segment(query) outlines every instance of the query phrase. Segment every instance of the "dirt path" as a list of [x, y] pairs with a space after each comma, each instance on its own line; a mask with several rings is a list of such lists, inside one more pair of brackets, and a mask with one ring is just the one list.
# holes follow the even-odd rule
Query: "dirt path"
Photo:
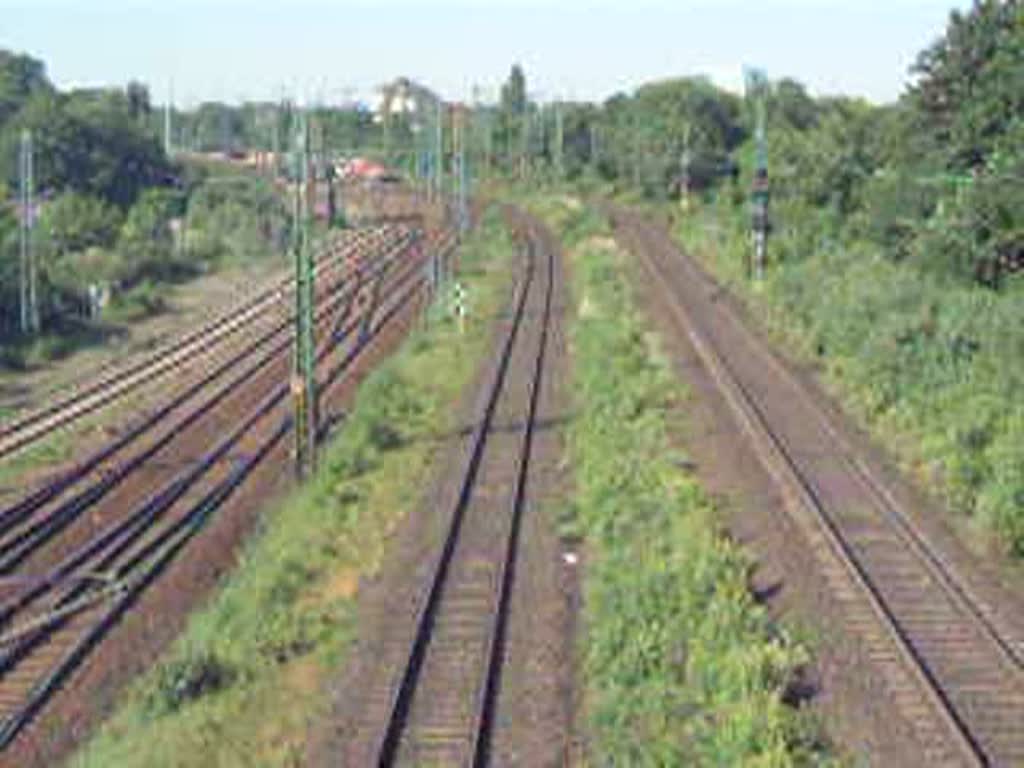
[[[758, 556], [753, 585], [775, 611], [795, 616], [819, 636], [817, 668], [793, 695], [811, 697], [838, 742], [856, 756], [881, 765], [919, 764], [928, 750], [953, 761], [956, 748], [944, 744], [926, 702], [913, 683], [901, 681], [889, 658], [877, 655], [877, 639], [856, 624], [850, 596], [836, 592], [818, 546], [811, 546], [800, 515], [794, 512], [792, 489], [768, 477], [763, 451], [754, 452], [749, 434], [738, 428], [735, 409], [726, 406], [718, 374], [711, 372], [667, 300], [668, 293], [648, 272], [636, 270], [640, 293], [669, 345], [675, 365], [697, 394], [688, 445], [698, 464], [698, 475], [710, 488], [726, 495], [733, 533]], [[747, 349], [751, 336], [734, 335], [735, 317], [751, 322], [720, 288], [697, 272], [659, 227], [618, 210], [618, 238], [636, 254], [645, 252], [661, 263], [667, 277], [661, 279], [699, 319], [701, 336], [725, 355], [774, 428], [787, 436], [788, 451], [795, 451], [816, 492], [838, 517], [836, 524], [850, 532], [854, 523], [873, 536], [858, 546], [857, 557], [871, 572], [873, 549], [887, 540], [881, 528], [869, 528], [866, 503], [846, 478], [846, 460], [836, 451], [853, 451], [868, 471], [883, 479], [893, 505], [907, 511], [918, 531], [959, 577], [1010, 640], [1021, 637], [1021, 602], [1000, 583], [1005, 575], [971, 557], [944, 527], [941, 513], [906, 486], [880, 452], [855, 431], [808, 377], [797, 370], [782, 378], [774, 364], [757, 367], [759, 358]], [[956, 674], [941, 679], [958, 713], [986, 753], [1013, 764], [1017, 742], [1014, 729], [1001, 726], [1008, 704], [1002, 701], [1002, 688], [1013, 689], [1014, 671], [980, 689], [961, 682], [976, 672], [962, 664]], [[959, 652], [961, 640], [977, 630], [964, 625], [943, 624], [939, 633], [952, 639], [929, 645], [912, 608], [899, 609], [899, 627], [910, 634], [913, 651], [942, 676], [946, 655]], [[892, 591], [899, 582], [894, 571], [878, 570], [877, 592], [894, 611], [910, 595]], [[837, 437], [816, 431], [819, 417], [801, 411], [809, 402], [826, 415]], [[945, 597], [923, 597], [915, 605], [926, 623]], [[915, 590], [932, 589], [923, 576], [912, 585]]]

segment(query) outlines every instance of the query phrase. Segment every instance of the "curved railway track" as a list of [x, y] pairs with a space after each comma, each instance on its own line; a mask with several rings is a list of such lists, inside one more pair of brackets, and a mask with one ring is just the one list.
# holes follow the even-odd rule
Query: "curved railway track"
[[680, 255], [666, 235], [632, 213], [615, 209], [611, 215], [622, 242], [634, 253], [680, 333], [687, 335], [773, 478], [784, 491], [794, 520], [812, 549], [825, 582], [883, 682], [892, 703], [912, 729], [926, 765], [1024, 765], [1024, 643], [1021, 636], [941, 551], [932, 545], [907, 512], [790, 371], [743, 324], [719, 297], [720, 289], [690, 261]]
[[[131, 439], [143, 442], [136, 453], [111, 464], [109, 458], [132, 442], [120, 440], [100, 451], [75, 479], [61, 478], [62, 487], [35, 492], [20, 504], [0, 512], [0, 750], [7, 747], [130, 606], [269, 455], [280, 455], [293, 424], [287, 403], [290, 337], [283, 329], [269, 332], [270, 349], [244, 367], [236, 354], [203, 382], [176, 397], [174, 403], [203, 391], [205, 398], [175, 422], [165, 414]], [[427, 255], [406, 236], [370, 258], [352, 261], [353, 272], [321, 294], [317, 317], [317, 372], [323, 404], [348, 369], [422, 294], [427, 283]], [[153, 470], [163, 455], [184, 450], [186, 461], [169, 461]], [[339, 417], [333, 413], [322, 420], [321, 432]], [[450, 248], [451, 239], [433, 244], [435, 249]], [[227, 377], [213, 393], [207, 385]]]
[[461, 445], [452, 484], [444, 494], [444, 530], [415, 601], [411, 629], [408, 614], [394, 614], [397, 625], [379, 650], [388, 672], [361, 693], [353, 741], [347, 745], [343, 764], [386, 766], [396, 764], [462, 765], [486, 763], [501, 673], [504, 639], [522, 511], [525, 504], [536, 411], [546, 358], [555, 274], [554, 255], [533, 232], [524, 241], [525, 270], [514, 292], [511, 311], [496, 342], [496, 354], [490, 362], [473, 410], [474, 429]]
[[[294, 277], [286, 277], [197, 329], [127, 366], [103, 372], [72, 394], [47, 405], [16, 417], [0, 427], [0, 460], [55, 431], [151, 382], [168, 375], [183, 363], [213, 352], [227, 340], [282, 306], [293, 286]], [[316, 273], [320, 274], [352, 253], [379, 245], [387, 238], [394, 235], [395, 227], [379, 226], [357, 231], [330, 244], [317, 258]]]

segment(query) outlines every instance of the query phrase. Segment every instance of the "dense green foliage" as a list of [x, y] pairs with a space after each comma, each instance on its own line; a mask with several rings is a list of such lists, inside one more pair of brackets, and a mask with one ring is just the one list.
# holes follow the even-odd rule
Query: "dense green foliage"
[[800, 717], [783, 703], [783, 690], [803, 651], [772, 631], [763, 609], [754, 604], [747, 587], [747, 563], [739, 549], [720, 536], [714, 509], [668, 440], [666, 411], [682, 409], [686, 395], [636, 313], [627, 281], [623, 281], [624, 260], [600, 227], [600, 219], [584, 208], [555, 205], [548, 209], [549, 217], [572, 245], [572, 264], [578, 308], [570, 331], [576, 413], [569, 432], [576, 487], [568, 527], [584, 540], [584, 708], [593, 763], [605, 765], [787, 765], [810, 762], [817, 756], [809, 747]]
[[[47, 81], [44, 65], [31, 57], [0, 51], [0, 193], [10, 199], [18, 188], [20, 139], [24, 130], [31, 131], [34, 153], [34, 179], [38, 209], [33, 243], [38, 275], [37, 293], [43, 329], [54, 338], [86, 338], [82, 327], [97, 310], [91, 301], [104, 292], [124, 317], [152, 311], [163, 306], [160, 283], [182, 279], [223, 263], [266, 255], [283, 246], [288, 213], [271, 187], [261, 180], [233, 176], [226, 185], [206, 169], [177, 166], [167, 157], [150, 124], [155, 117], [146, 88], [135, 82], [119, 88], [59, 92]], [[12, 342], [19, 327], [19, 284], [20, 273], [18, 207], [6, 199], [0, 210], [0, 338]], [[4, 349], [7, 364], [21, 359], [15, 346]]]
[[884, 436], [929, 487], [942, 489], [954, 508], [1017, 554], [1024, 554], [1024, 412], [1016, 396], [1024, 382], [1024, 288], [1018, 277], [999, 276], [994, 267], [999, 256], [1020, 252], [1024, 244], [1024, 103], [1024, 9], [1019, 2], [985, 2], [965, 14], [953, 13], [946, 34], [918, 58], [916, 83], [896, 105], [877, 107], [845, 99], [818, 99], [801, 108], [802, 119], [794, 121], [778, 103], [781, 87], [775, 89], [769, 117], [769, 163], [773, 184], [773, 233], [769, 242], [769, 267], [759, 291], [746, 283], [749, 221], [745, 190], [752, 162], [749, 144], [738, 152], [744, 185], [713, 189], [680, 229], [681, 238], [758, 306], [761, 316], [823, 365], [832, 384], [845, 395], [865, 421]]
[[111, 720], [70, 764], [81, 766], [289, 766], [301, 763], [311, 719], [330, 705], [331, 693], [322, 683], [339, 675], [356, 630], [357, 612], [355, 592], [361, 578], [371, 578], [381, 566], [388, 534], [420, 497], [423, 479], [452, 424], [451, 404], [472, 377], [491, 337], [490, 319], [505, 300], [514, 245], [495, 210], [461, 248], [459, 278], [475, 296], [477, 322], [461, 332], [439, 301], [428, 328], [417, 331], [394, 357], [384, 362], [362, 385], [339, 436], [322, 453], [319, 469], [312, 481], [267, 512], [262, 533], [249, 543], [238, 569], [207, 608], [194, 615], [174, 648], [140, 681]]
[[142, 189], [172, 180], [172, 169], [159, 144], [144, 128], [124, 91], [116, 89], [84, 90], [61, 93], [47, 88], [34, 91], [15, 114], [0, 126], [0, 170], [11, 191], [16, 189], [18, 181], [18, 144], [22, 129], [32, 130], [35, 154], [35, 183], [40, 192], [71, 190], [98, 197], [121, 207], [130, 207]]
[[[1024, 5], [1017, 1], [979, 0], [968, 12], [953, 12], [946, 33], [918, 57], [911, 85], [897, 103], [879, 106], [851, 97], [812, 97], [792, 78], [771, 83], [766, 91], [767, 149], [775, 232], [791, 234], [771, 251], [775, 260], [807, 256], [809, 245], [824, 239], [871, 243], [892, 262], [908, 261], [919, 270], [944, 278], [999, 287], [1004, 276], [997, 265], [1017, 255], [1024, 257], [1024, 26]], [[720, 89], [704, 78], [691, 77], [650, 83], [629, 94], [617, 94], [600, 105], [556, 104], [564, 119], [564, 168], [570, 180], [595, 176], [619, 189], [658, 199], [678, 191], [685, 167], [690, 192], [725, 195], [738, 207], [745, 206], [753, 175], [753, 102]], [[556, 109], [504, 99], [499, 106], [506, 122], [523, 113], [534, 140], [495, 148], [511, 161], [527, 150], [527, 166], [551, 164]], [[512, 92], [512, 77], [502, 93]]]
[[943, 489], [953, 506], [1018, 554], [1024, 554], [1024, 413], [1015, 396], [1024, 381], [1024, 278], [999, 273], [998, 263], [1024, 249], [1024, 4], [981, 0], [968, 11], [952, 13], [946, 33], [918, 57], [913, 84], [896, 104], [878, 106], [848, 97], [814, 98], [792, 79], [772, 83], [766, 93], [767, 151], [771, 190], [769, 261], [764, 284], [756, 291], [747, 281], [754, 152], [752, 104], [699, 79], [665, 81], [611, 98], [602, 107], [574, 106], [569, 114], [599, 141], [566, 146], [570, 177], [604, 180], [606, 191], [664, 199], [677, 185], [682, 149], [689, 143], [692, 212], [680, 229], [684, 243], [701, 251], [720, 276], [731, 279], [776, 329], [821, 362], [833, 384], [847, 395], [857, 412], [895, 447], [929, 487]]
[[[290, 150], [296, 124], [295, 106], [290, 102], [248, 102], [238, 105], [231, 105], [220, 102], [205, 102], [192, 110], [174, 109], [170, 116], [170, 141], [174, 148], [191, 152], [235, 154], [254, 150], [286, 152]], [[334, 152], [348, 154], [355, 152], [373, 154], [384, 150], [384, 128], [374, 121], [372, 112], [357, 105], [343, 107], [312, 106], [308, 114], [313, 134], [311, 138], [315, 151], [324, 146]], [[162, 112], [153, 112], [148, 121], [150, 133], [162, 138], [164, 134], [164, 116]]]
[[776, 246], [802, 250], [801, 258], [788, 258], [770, 269], [759, 287], [747, 283], [744, 263], [749, 252], [746, 215], [723, 202], [702, 207], [682, 222], [679, 233], [684, 244], [705, 258], [714, 271], [756, 304], [758, 317], [798, 346], [806, 357], [819, 359], [828, 378], [861, 417], [889, 442], [930, 489], [944, 489], [953, 508], [998, 535], [1006, 547], [1024, 555], [1024, 411], [1016, 396], [1024, 385], [1024, 292], [1017, 288], [999, 293], [968, 283], [955, 283], [887, 260], [872, 243], [818, 242], [781, 232]]

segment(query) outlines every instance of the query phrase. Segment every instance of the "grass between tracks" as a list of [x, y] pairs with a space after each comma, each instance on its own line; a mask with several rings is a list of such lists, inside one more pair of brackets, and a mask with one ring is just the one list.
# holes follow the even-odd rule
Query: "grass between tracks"
[[924, 488], [940, 491], [981, 540], [996, 539], [1003, 550], [1024, 558], [1024, 408], [1019, 397], [1024, 380], [1024, 284], [1012, 283], [1001, 293], [948, 280], [887, 259], [871, 243], [831, 241], [820, 236], [815, 221], [797, 221], [775, 236], [773, 252], [776, 256], [758, 290], [744, 277], [743, 266], [748, 247], [747, 215], [722, 202], [703, 205], [675, 226], [675, 236], [721, 280], [750, 305], [758, 317], [804, 359], [820, 365], [827, 385], [877, 437], [890, 446]]
[[435, 304], [428, 328], [419, 330], [362, 385], [348, 423], [326, 449], [316, 478], [266, 514], [264, 530], [250, 543], [235, 573], [210, 605], [192, 617], [182, 637], [157, 665], [131, 689], [120, 709], [71, 763], [78, 766], [209, 766], [292, 765], [300, 763], [309, 724], [329, 706], [324, 682], [334, 676], [343, 662], [355, 629], [355, 594], [360, 578], [375, 572], [380, 565], [386, 539], [410, 507], [418, 501], [433, 451], [453, 416], [452, 405], [483, 359], [490, 334], [489, 320], [507, 296], [514, 247], [497, 212], [491, 211], [460, 251], [459, 281], [466, 287], [471, 320], [461, 335], [448, 315], [446, 298]]
[[786, 685], [807, 654], [773, 625], [748, 592], [748, 560], [721, 534], [716, 511], [669, 442], [667, 418], [685, 408], [685, 391], [635, 309], [621, 257], [603, 221], [594, 212], [566, 198], [534, 206], [558, 233], [570, 254], [577, 300], [571, 335], [576, 417], [570, 429], [570, 457], [575, 469], [575, 499], [563, 522], [568, 536], [583, 538], [585, 549], [583, 639], [583, 705], [592, 762], [604, 765], [787, 765], [819, 761], [812, 722], [782, 701]]

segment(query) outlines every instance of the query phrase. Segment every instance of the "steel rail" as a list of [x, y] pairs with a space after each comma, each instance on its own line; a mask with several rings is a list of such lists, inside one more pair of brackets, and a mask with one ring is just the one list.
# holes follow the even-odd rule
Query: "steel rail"
[[[279, 287], [270, 289], [239, 307], [139, 362], [108, 374], [72, 395], [19, 418], [9, 424], [0, 427], [0, 458], [7, 456], [52, 432], [108, 404], [117, 398], [171, 371], [174, 366], [195, 355], [206, 352], [259, 317], [263, 310], [280, 302], [282, 293], [294, 279], [288, 277]], [[318, 261], [318, 271], [326, 267], [337, 254], [330, 250], [327, 255]], [[358, 242], [351, 245], [353, 249], [360, 247]]]
[[[722, 314], [750, 351], [811, 415], [801, 426], [827, 436], [827, 455], [840, 461], [829, 466], [851, 479], [846, 486], [869, 506], [855, 514], [837, 506], [836, 492], [822, 485], [825, 477], [810, 463], [812, 447], [796, 447], [772, 420], [773, 403], [764, 392], [754, 393], [716, 338], [724, 325], [705, 315], [700, 316], [715, 332], [706, 331], [694, 311], [685, 306], [674, 280], [682, 276], [670, 273], [642, 225], [626, 215], [613, 215], [623, 233], [633, 240], [638, 261], [665, 304], [678, 328], [688, 337], [772, 477], [788, 494], [792, 517], [812, 545], [832, 590], [846, 582], [853, 590], [847, 611], [874, 662], [883, 667], [898, 708], [906, 714], [933, 762], [953, 761], [965, 765], [1001, 764], [1022, 754], [1019, 732], [1000, 718], [1014, 719], [1024, 697], [1019, 646], [1003, 630], [949, 562], [929, 544], [891, 494], [840, 435], [820, 407], [804, 391], [800, 383], [727, 308], [709, 302], [707, 312]], [[704, 291], [712, 282], [688, 261], [672, 263], [684, 269], [689, 285]], [[996, 702], [1010, 706], [993, 722], [985, 722]], [[940, 596], [941, 603], [919, 604], [924, 594]]]
[[[168, 416], [277, 336], [291, 331], [291, 322], [286, 320], [269, 330], [241, 351], [235, 354], [114, 440], [79, 462], [73, 468], [0, 511], [0, 536], [86, 477], [104, 462], [164, 421]], [[157, 444], [146, 451], [143, 459], [129, 462], [131, 470], [152, 456], [181, 430], [207, 413], [249, 377], [273, 361], [291, 342], [290, 335], [271, 347], [267, 353], [193, 411], [177, 422]], [[358, 288], [347, 284], [344, 278], [337, 281], [320, 296], [317, 319], [354, 294]], [[379, 276], [390, 262], [399, 259], [411, 241], [400, 240], [374, 259], [370, 266], [369, 279]], [[108, 475], [108, 489], [115, 485], [114, 478], [123, 478], [129, 466], [121, 465]], [[6, 546], [0, 539], [0, 554]]]
[[[15, 641], [15, 647], [0, 655], [0, 677], [30, 650], [32, 646], [52, 636], [93, 604], [84, 602], [92, 591], [114, 592], [115, 599], [64, 652], [58, 662], [33, 686], [23, 704], [0, 721], [0, 751], [6, 748], [151, 582], [156, 578], [256, 466], [291, 429], [293, 417], [286, 413], [257, 451], [232, 467], [225, 479], [219, 481], [190, 510], [146, 541], [141, 540], [159, 517], [158, 507], [169, 508], [181, 494], [182, 477], [176, 478], [132, 516], [111, 527], [71, 558], [66, 559], [56, 578], [48, 580], [47, 589], [66, 584], [72, 585], [55, 602], [52, 616], [27, 629], [25, 636]], [[326, 374], [325, 379], [336, 379], [339, 371], [349, 367], [426, 284], [421, 271], [425, 259], [419, 259], [390, 283], [380, 318], [372, 324], [367, 335], [356, 338], [355, 349]], [[280, 404], [289, 391], [284, 384], [264, 398], [237, 429], [203, 457], [206, 471], [218, 465], [238, 439]], [[89, 565], [90, 572], [113, 570], [112, 582], [102, 583], [74, 577], [75, 571], [100, 552], [103, 557]], [[325, 361], [337, 343], [329, 338], [317, 355], [318, 363]], [[351, 321], [346, 328], [346, 337], [361, 327], [361, 318]], [[14, 615], [9, 604], [3, 608], [4, 619], [10, 621]], [[133, 552], [129, 550], [134, 542], [142, 542]]]
[[[532, 361], [523, 412], [524, 428], [518, 439], [514, 461], [513, 487], [509, 500], [507, 522], [494, 565], [495, 577], [488, 595], [479, 609], [485, 624], [478, 682], [471, 694], [474, 699], [469, 720], [451, 728], [450, 739], [467, 745], [466, 752], [474, 764], [482, 764], [487, 754], [494, 704], [500, 676], [501, 654], [526, 484], [537, 404], [547, 345], [547, 328], [550, 323], [553, 255], [547, 252], [548, 276], [536, 349], [522, 335], [528, 301], [536, 285], [536, 245], [531, 234], [525, 246], [526, 269], [513, 295], [511, 321], [501, 340], [476, 406], [477, 419], [458, 477], [458, 494], [447, 521], [443, 542], [431, 565], [414, 619], [414, 631], [396, 683], [389, 697], [384, 724], [370, 746], [369, 764], [391, 766], [398, 759], [410, 722], [414, 698], [423, 681], [422, 676], [449, 583], [459, 552], [459, 543], [471, 522], [467, 515], [484, 458], [499, 401], [506, 392], [511, 362], [518, 344], [530, 344], [529, 357]], [[461, 657], [461, 665], [476, 663]]]

